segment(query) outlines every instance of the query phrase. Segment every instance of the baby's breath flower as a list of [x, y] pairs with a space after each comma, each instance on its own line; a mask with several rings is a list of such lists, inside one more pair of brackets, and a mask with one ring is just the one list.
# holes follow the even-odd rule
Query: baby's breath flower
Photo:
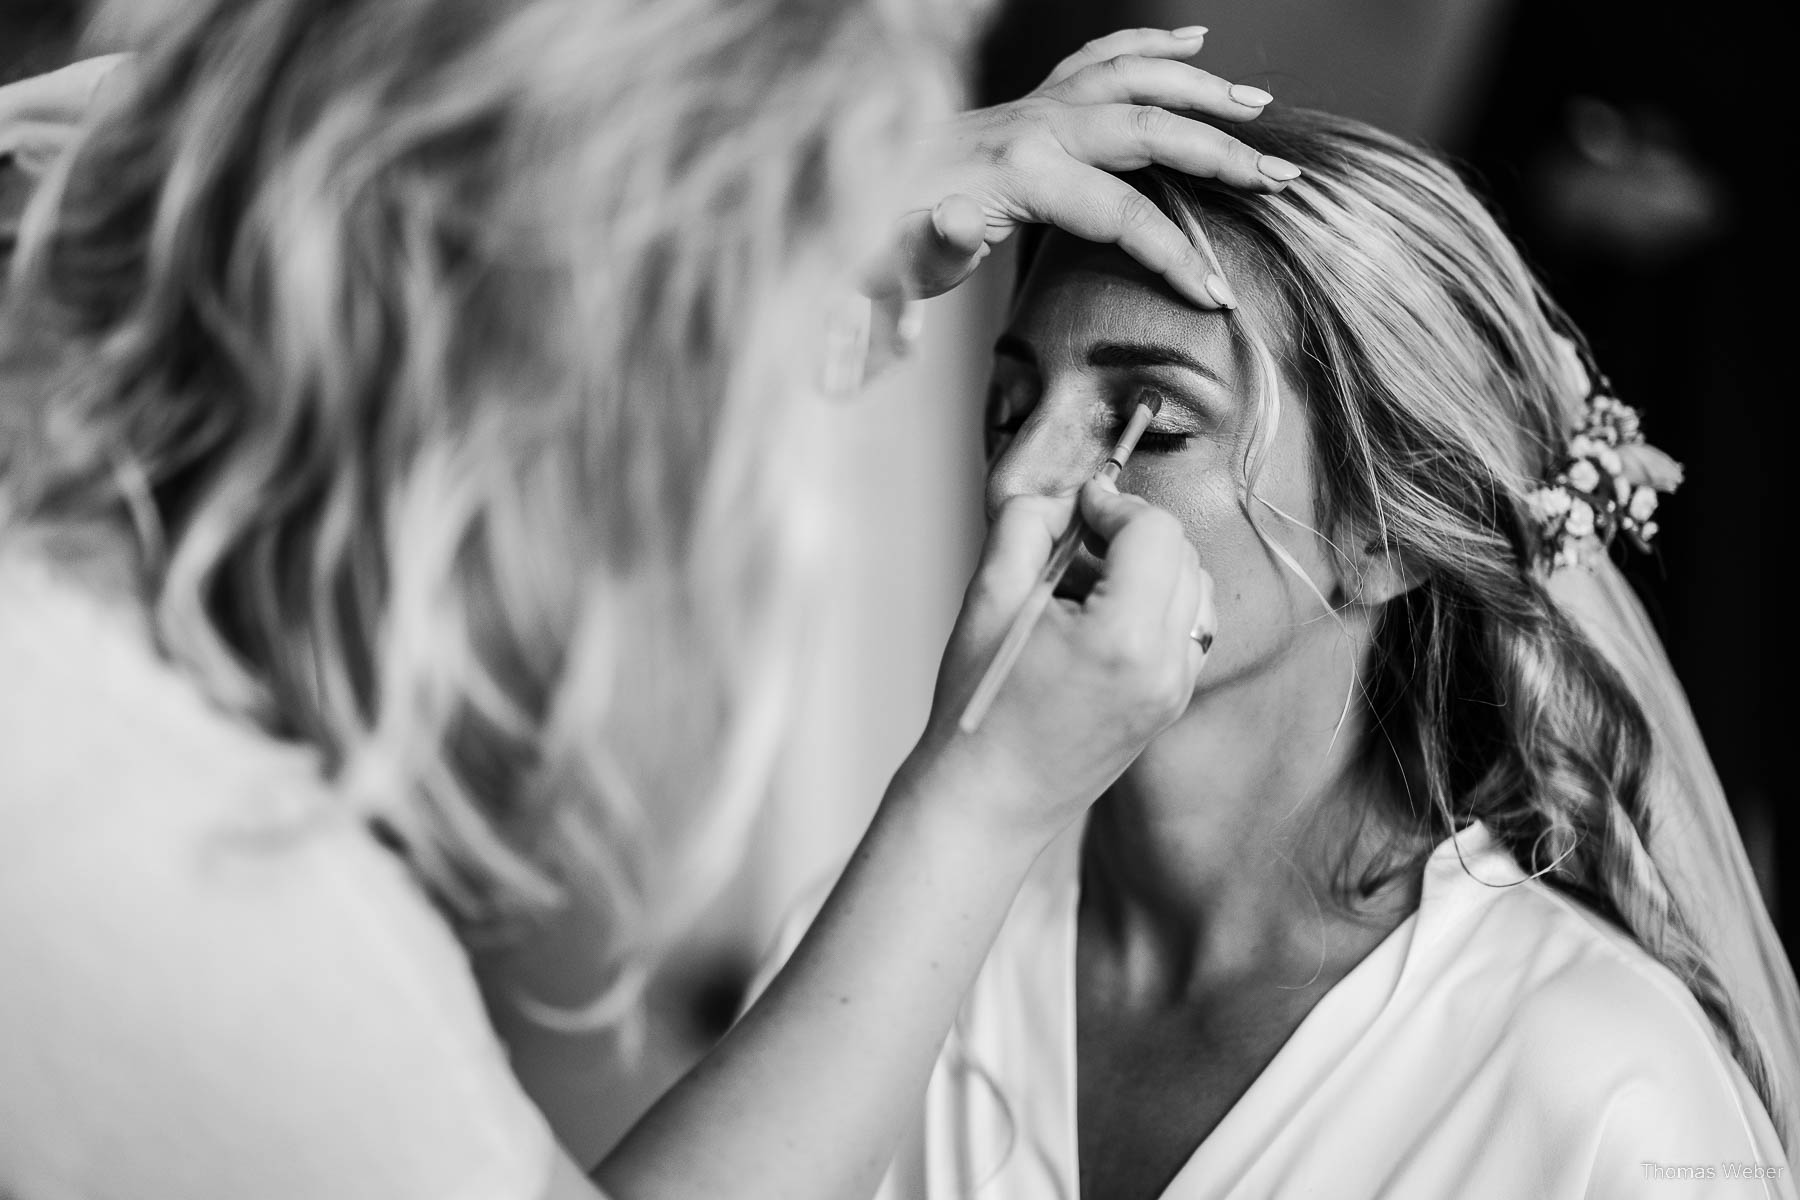
[[1604, 390], [1609, 386], [1572, 338], [1561, 338], [1562, 365], [1568, 378], [1565, 394], [1584, 396], [1581, 424], [1571, 430], [1565, 457], [1549, 484], [1537, 487], [1524, 497], [1539, 536], [1538, 559], [1552, 570], [1578, 563], [1590, 550], [1602, 555], [1622, 530], [1639, 549], [1648, 549], [1659, 528], [1653, 517], [1659, 507], [1659, 493], [1673, 492], [1683, 481], [1681, 464], [1645, 442], [1636, 410]]
[[1548, 524], [1555, 521], [1568, 512], [1572, 501], [1568, 493], [1562, 488], [1545, 486], [1538, 488], [1529, 495], [1528, 504], [1533, 515], [1540, 523]]
[[1573, 501], [1566, 518], [1564, 527], [1569, 537], [1578, 539], [1591, 536], [1595, 531], [1595, 515], [1593, 509], [1584, 501], [1578, 499]]

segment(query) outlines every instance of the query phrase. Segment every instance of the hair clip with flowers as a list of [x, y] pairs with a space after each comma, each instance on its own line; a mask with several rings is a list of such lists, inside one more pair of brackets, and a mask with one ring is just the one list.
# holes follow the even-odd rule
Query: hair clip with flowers
[[1661, 494], [1673, 493], [1683, 480], [1683, 468], [1672, 457], [1645, 442], [1636, 410], [1616, 398], [1606, 377], [1599, 372], [1579, 334], [1564, 338], [1585, 387], [1579, 424], [1571, 436], [1566, 454], [1547, 482], [1530, 493], [1526, 500], [1539, 535], [1537, 557], [1546, 570], [1575, 564], [1592, 554], [1605, 554], [1619, 534], [1646, 553], [1659, 528], [1654, 518]]

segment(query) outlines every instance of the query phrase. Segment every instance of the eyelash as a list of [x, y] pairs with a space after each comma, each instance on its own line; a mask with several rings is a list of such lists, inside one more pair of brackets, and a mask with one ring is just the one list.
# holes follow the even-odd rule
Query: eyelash
[[1186, 449], [1193, 439], [1193, 435], [1178, 433], [1147, 430], [1141, 435], [1135, 453], [1163, 454], [1176, 453]]
[[[1149, 429], [1140, 436], [1135, 453], [1172, 454], [1185, 450], [1193, 440], [1194, 435]], [[987, 426], [990, 443], [995, 440], [1016, 434], [1030, 415], [1028, 407], [1004, 421], [990, 421]]]

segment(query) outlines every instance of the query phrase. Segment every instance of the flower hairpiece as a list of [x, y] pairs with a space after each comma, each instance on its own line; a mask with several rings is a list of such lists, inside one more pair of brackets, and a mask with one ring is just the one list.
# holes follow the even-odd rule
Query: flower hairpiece
[[1636, 548], [1647, 552], [1659, 529], [1655, 517], [1660, 495], [1674, 492], [1683, 480], [1682, 465], [1644, 440], [1637, 411], [1612, 395], [1609, 381], [1597, 370], [1579, 337], [1565, 339], [1586, 389], [1580, 425], [1573, 431], [1565, 455], [1547, 482], [1531, 492], [1526, 501], [1539, 534], [1538, 559], [1549, 570], [1578, 563], [1591, 554], [1604, 554], [1621, 534]]

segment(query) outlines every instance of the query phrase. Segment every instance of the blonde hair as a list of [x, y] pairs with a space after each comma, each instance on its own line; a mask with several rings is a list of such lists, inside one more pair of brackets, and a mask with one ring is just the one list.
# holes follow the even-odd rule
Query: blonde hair
[[650, 866], [673, 844], [698, 848], [679, 870], [688, 889], [731, 863], [744, 802], [758, 797], [782, 720], [810, 508], [801, 408], [823, 314], [892, 215], [878, 212], [920, 123], [949, 109], [951, 44], [929, 30], [934, 14], [876, 0], [204, 0], [180, 6], [139, 62], [136, 96], [96, 127], [36, 200], [16, 263], [7, 358], [50, 357], [49, 385], [0, 453], [14, 520], [35, 527], [129, 521], [142, 555], [142, 591], [164, 650], [229, 711], [318, 748], [339, 792], [396, 845], [467, 938], [544, 915], [574, 880], [600, 896], [620, 949], [655, 940], [672, 912]]
[[[1362, 751], [1365, 769], [1390, 775], [1404, 804], [1368, 816], [1388, 834], [1385, 851], [1337, 878], [1340, 896], [1353, 902], [1417, 865], [1428, 848], [1476, 818], [1486, 823], [1527, 870], [1611, 919], [1684, 981], [1773, 1113], [1780, 1112], [1763, 1050], [1717, 975], [1649, 849], [1652, 728], [1620, 674], [1554, 601], [1533, 565], [1538, 548], [1525, 497], [1557, 466], [1568, 442], [1569, 374], [1560, 338], [1568, 325], [1490, 214], [1452, 169], [1425, 151], [1355, 121], [1284, 108], [1258, 119], [1258, 148], [1302, 165], [1306, 174], [1278, 196], [1253, 196], [1158, 168], [1139, 180], [1205, 246], [1209, 229], [1238, 253], [1238, 268], [1273, 286], [1278, 329], [1239, 325], [1265, 360], [1277, 359], [1307, 405], [1323, 538], [1350, 536], [1396, 558], [1419, 585], [1384, 606], [1362, 688], [1369, 733]], [[1260, 433], [1246, 453], [1244, 507], [1260, 531], [1265, 510], [1292, 521], [1256, 496], [1257, 447], [1266, 444], [1281, 405], [1272, 361], [1260, 400]], [[1352, 578], [1359, 554], [1343, 556]], [[1332, 609], [1347, 597], [1320, 597]]]

